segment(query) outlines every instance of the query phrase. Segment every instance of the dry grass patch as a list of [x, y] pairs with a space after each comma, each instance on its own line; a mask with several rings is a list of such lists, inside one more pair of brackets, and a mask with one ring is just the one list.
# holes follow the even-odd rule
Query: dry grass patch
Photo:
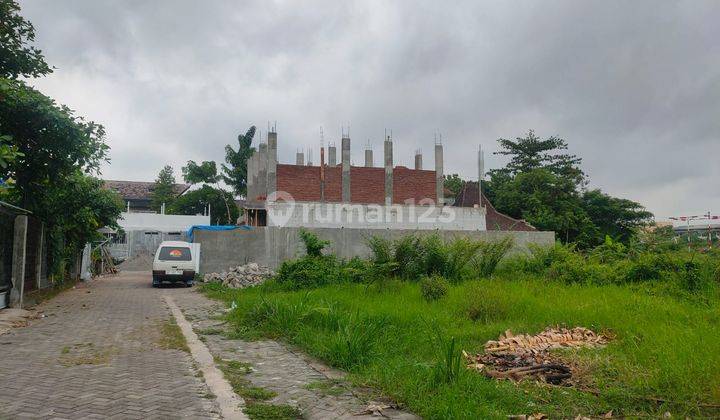
[[161, 335], [158, 342], [158, 346], [163, 349], [173, 349], [182, 351], [190, 354], [190, 351], [187, 342], [180, 328], [173, 318], [161, 324]]
[[71, 346], [66, 346], [62, 348], [59, 362], [62, 366], [67, 367], [86, 365], [100, 365], [109, 363], [113, 355], [117, 353], [116, 349], [112, 347], [96, 348], [93, 343], [79, 343]]

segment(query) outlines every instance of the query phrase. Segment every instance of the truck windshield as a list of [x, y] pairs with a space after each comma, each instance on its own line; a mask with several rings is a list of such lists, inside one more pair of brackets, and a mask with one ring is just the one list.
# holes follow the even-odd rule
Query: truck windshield
[[159, 258], [160, 260], [169, 261], [191, 261], [191, 253], [190, 248], [184, 247], [163, 247], [160, 249]]

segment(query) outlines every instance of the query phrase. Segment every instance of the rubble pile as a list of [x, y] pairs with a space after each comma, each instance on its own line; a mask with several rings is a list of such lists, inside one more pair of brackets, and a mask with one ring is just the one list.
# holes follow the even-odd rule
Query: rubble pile
[[259, 285], [276, 274], [270, 268], [253, 263], [247, 264], [235, 267], [226, 272], [204, 274], [203, 282], [216, 282], [232, 288], [244, 288]]
[[534, 377], [553, 384], [561, 384], [572, 377], [572, 369], [558, 355], [552, 354], [551, 350], [566, 348], [597, 347], [603, 346], [609, 341], [608, 337], [583, 327], [576, 327], [571, 329], [563, 328], [548, 328], [537, 335], [515, 335], [509, 330], [500, 336], [498, 340], [489, 340], [484, 347], [484, 353], [473, 355], [463, 352], [468, 368], [479, 371], [492, 378], [503, 379], [519, 380], [529, 377]]

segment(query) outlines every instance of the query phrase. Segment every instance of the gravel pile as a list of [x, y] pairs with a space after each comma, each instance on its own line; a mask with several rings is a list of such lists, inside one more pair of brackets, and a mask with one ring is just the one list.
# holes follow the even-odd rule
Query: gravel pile
[[203, 278], [204, 282], [217, 282], [232, 288], [244, 288], [259, 285], [276, 274], [271, 269], [265, 266], [261, 266], [256, 263], [250, 263], [245, 265], [235, 267], [226, 272], [205, 274]]

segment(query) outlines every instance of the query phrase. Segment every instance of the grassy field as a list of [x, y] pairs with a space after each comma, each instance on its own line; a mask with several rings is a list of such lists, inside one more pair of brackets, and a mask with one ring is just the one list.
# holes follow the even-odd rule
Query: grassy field
[[[434, 302], [423, 300], [418, 282], [389, 281], [370, 285], [350, 283], [329, 285], [305, 290], [289, 291], [269, 284], [263, 287], [241, 290], [228, 290], [216, 284], [207, 285], [203, 288], [210, 296], [239, 305], [229, 316], [237, 335], [247, 338], [273, 337], [295, 345], [334, 366], [347, 370], [355, 384], [373, 387], [426, 418], [499, 418], [514, 414], [544, 413], [552, 416], [601, 415], [612, 410], [615, 415], [663, 415], [720, 416], [720, 310], [716, 298], [691, 299], [655, 292], [653, 285], [580, 285], [549, 281], [541, 275], [504, 273], [485, 280], [466, 281], [450, 286], [447, 295]], [[583, 369], [581, 390], [527, 382], [516, 383], [493, 380], [463, 368], [453, 374], [442, 371], [449, 361], [442, 351], [454, 337], [458, 345], [452, 353], [481, 351], [483, 344], [509, 328], [516, 333], [535, 333], [554, 325], [583, 326], [612, 335], [615, 339], [605, 348], [569, 352], [566, 356], [575, 360]]]

